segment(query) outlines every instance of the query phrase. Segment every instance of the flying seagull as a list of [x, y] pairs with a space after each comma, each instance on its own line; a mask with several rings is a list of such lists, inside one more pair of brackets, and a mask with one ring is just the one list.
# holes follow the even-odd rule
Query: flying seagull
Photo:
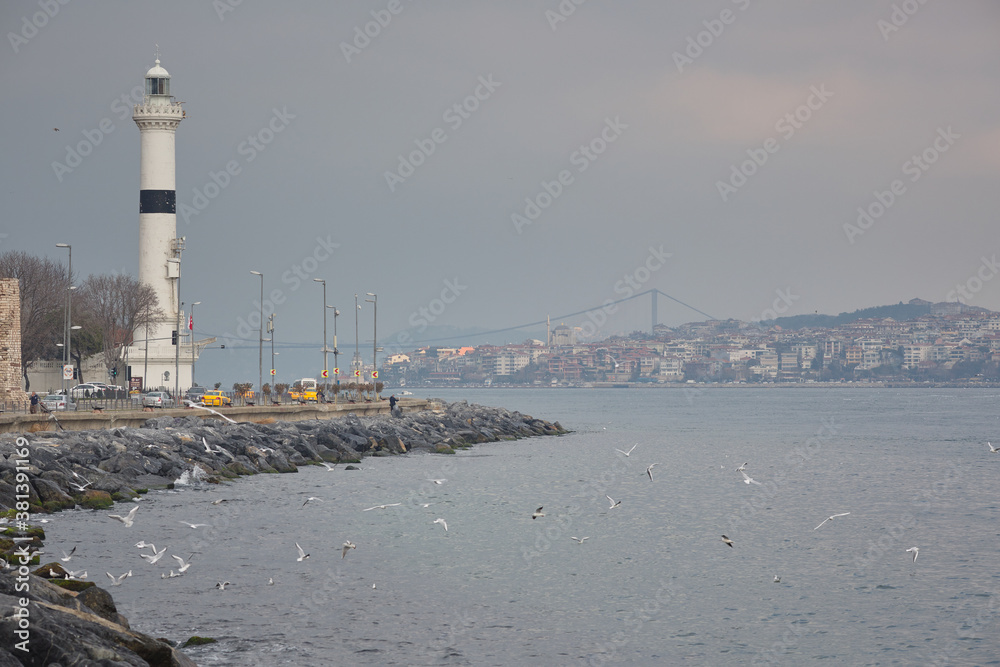
[[64, 562], [68, 562], [71, 558], [75, 552], [77, 548], [75, 545], [68, 553], [63, 549], [63, 557], [60, 559]]
[[914, 546], [914, 547], [909, 548], [905, 551], [909, 552], [913, 552], [913, 563], [917, 559], [919, 551], [918, 547]]
[[308, 497], [301, 507], [303, 507], [307, 504], [312, 501], [318, 501], [323, 502], [323, 499], [318, 497]]
[[629, 457], [632, 452], [636, 447], [638, 443], [637, 443], [627, 452], [625, 452], [621, 450], [616, 448], [615, 451], [616, 451], [623, 454], [624, 456]]
[[155, 546], [151, 543], [146, 543], [145, 541], [141, 541], [133, 545], [137, 548], [144, 548], [148, 547], [152, 548], [155, 553]]
[[205, 410], [218, 416], [221, 417], [227, 421], [235, 424], [236, 422], [230, 418], [216, 411], [204, 406], [195, 403], [189, 400], [185, 400], [184, 402], [187, 407]]
[[740, 471], [744, 479], [744, 483], [748, 485], [751, 484], [761, 485], [761, 483], [755, 480], [750, 477], [744, 472]]
[[398, 506], [403, 503], [391, 503], [393, 504], [388, 504], [370, 507], [361, 511], [368, 511], [378, 509], [385, 509], [389, 507]]
[[146, 560], [150, 564], [154, 564], [161, 559], [165, 552], [167, 548], [164, 548], [156, 553], [154, 549], [154, 554], [150, 555], [144, 554], [140, 554], [142, 558]]
[[736, 469], [736, 472], [743, 472], [748, 464], [748, 462], [746, 462], [740, 466]]
[[336, 468], [336, 464], [332, 465], [324, 461], [325, 462], [320, 462], [326, 467], [327, 471], [332, 471]]
[[176, 560], [179, 564], [178, 572], [183, 573], [189, 568], [191, 564], [189, 561], [191, 556], [188, 557], [188, 561], [176, 555], [172, 555], [171, 557]]
[[343, 544], [342, 551], [342, 559], [346, 557], [346, 553], [351, 549], [356, 549], [356, 545], [348, 540]]
[[220, 590], [225, 590], [225, 587], [232, 584], [228, 581], [224, 581], [226, 582], [218, 582], [215, 587]]
[[298, 555], [297, 562], [300, 562], [306, 559], [311, 555], [305, 553], [304, 549], [296, 542], [295, 544], [298, 551]]
[[106, 575], [111, 579], [112, 586], [117, 586], [121, 585], [125, 578], [132, 576], [132, 571], [130, 570], [119, 577], [115, 577], [106, 571]]
[[780, 578], [778, 575], [774, 575], [773, 582], [774, 583], [780, 583]]
[[135, 515], [138, 508], [138, 504], [129, 511], [127, 515], [123, 517], [119, 515], [109, 514], [108, 517], [119, 520], [127, 527], [131, 527], [133, 523]]
[[179, 577], [184, 575], [178, 573], [171, 569], [169, 572], [169, 575], [165, 573], [161, 573], [161, 579], [163, 579], [174, 578]]
[[989, 441], [988, 444], [991, 453], [1000, 453], [1000, 448], [994, 447]]
[[545, 515], [542, 511], [543, 507], [539, 506], [537, 509], [532, 515], [532, 520], [536, 519], [540, 517], [544, 517]]
[[617, 507], [621, 504], [621, 500], [616, 501], [613, 499], [608, 495], [606, 495], [611, 504], [609, 508], [609, 509], [613, 509]]
[[93, 483], [88, 481], [86, 484], [82, 485], [73, 482], [69, 482], [70, 486], [71, 486], [80, 492], [83, 492], [86, 488], [86, 487], [91, 485]]
[[733, 541], [729, 538], [723, 534], [721, 537], [723, 542], [732, 548], [734, 547]]
[[448, 529], [447, 524], [443, 518], [437, 518], [437, 519], [432, 522], [432, 523], [436, 524], [440, 523], [444, 528], [447, 533]]
[[591, 538], [589, 536], [580, 538], [573, 536], [572, 535], [570, 539], [571, 539], [575, 541], [580, 544], [581, 544], [586, 540]]
[[816, 530], [827, 522], [832, 520], [837, 517], [844, 516], [850, 514], [850, 512], [843, 513], [835, 514], [826, 519], [817, 526], [814, 530]]
[[209, 525], [210, 524], [198, 523], [195, 524], [184, 521], [178, 521], [178, 522], [188, 526], [193, 529], [195, 529], [199, 527], [208, 527]]
[[651, 481], [652, 481], [652, 477], [651, 472], [652, 468], [658, 463], [654, 463], [649, 465], [646, 469], [646, 473]]
[[426, 481], [430, 481], [437, 485], [441, 485], [448, 480], [446, 479], [429, 479]]
[[69, 571], [67, 570], [65, 574], [65, 579], [70, 580], [74, 579], [78, 580], [82, 580], [87, 578], [88, 574], [86, 570], [80, 571]]

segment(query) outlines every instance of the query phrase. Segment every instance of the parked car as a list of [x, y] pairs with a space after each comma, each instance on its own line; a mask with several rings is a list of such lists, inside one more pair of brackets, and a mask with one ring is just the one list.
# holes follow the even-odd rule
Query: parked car
[[96, 384], [90, 383], [85, 383], [72, 387], [69, 391], [69, 396], [73, 398], [85, 398], [96, 397], [98, 393], [103, 391], [102, 387]]
[[74, 402], [65, 395], [61, 394], [50, 394], [45, 396], [41, 399], [41, 403], [46, 410], [53, 411], [73, 411], [77, 410], [77, 403]]
[[201, 399], [202, 406], [231, 406], [231, 399], [220, 390], [210, 390], [205, 392]]
[[194, 402], [200, 402], [202, 398], [206, 392], [206, 388], [198, 386], [193, 386], [187, 390], [185, 394], [185, 399]]
[[174, 399], [166, 392], [156, 391], [151, 391], [144, 395], [142, 403], [144, 407], [158, 407], [160, 408], [175, 407]]

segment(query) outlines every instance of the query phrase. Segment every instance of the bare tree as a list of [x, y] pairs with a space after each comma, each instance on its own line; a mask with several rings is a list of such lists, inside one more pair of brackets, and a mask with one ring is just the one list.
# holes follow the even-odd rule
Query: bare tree
[[153, 287], [141, 283], [134, 277], [122, 274], [90, 275], [83, 284], [80, 296], [81, 307], [101, 332], [103, 360], [108, 371], [115, 369], [117, 375], [124, 375], [123, 350], [132, 343], [133, 333], [137, 328], [146, 326], [162, 316]]
[[30, 390], [26, 371], [32, 362], [43, 358], [61, 356], [61, 349], [55, 345], [64, 341], [65, 311], [69, 282], [66, 270], [62, 265], [49, 259], [31, 256], [22, 251], [10, 251], [0, 255], [0, 278], [18, 278], [20, 294], [21, 354], [21, 369], [25, 382], [26, 390]]

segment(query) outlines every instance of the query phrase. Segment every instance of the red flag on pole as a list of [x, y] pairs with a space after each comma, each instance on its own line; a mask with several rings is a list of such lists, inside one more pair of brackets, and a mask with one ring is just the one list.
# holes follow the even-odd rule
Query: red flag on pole
[[193, 315], [189, 315], [188, 329], [193, 331]]

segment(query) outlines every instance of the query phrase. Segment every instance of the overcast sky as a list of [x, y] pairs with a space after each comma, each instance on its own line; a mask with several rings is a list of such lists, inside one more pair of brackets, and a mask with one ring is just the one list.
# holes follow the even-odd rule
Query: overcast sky
[[[176, 135], [178, 234], [186, 237], [181, 299], [196, 302], [197, 336], [229, 337], [229, 349], [204, 352], [198, 379], [256, 380], [259, 279], [250, 270], [263, 272], [265, 295], [277, 291], [276, 338], [286, 378], [314, 375], [321, 366], [322, 289], [312, 278], [327, 279], [327, 302], [340, 308], [339, 347], [354, 350], [354, 294], [377, 293], [379, 342], [389, 347], [407, 327], [505, 328], [585, 309], [654, 288], [717, 318], [840, 312], [912, 299], [955, 300], [1000, 311], [997, 216], [1000, 205], [1000, 5], [990, 1], [766, 2], [755, 0], [601, 2], [572, 0], [297, 2], [67, 2], [50, 18], [39, 1], [4, 1], [0, 12], [3, 94], [1, 247], [65, 260], [56, 242], [72, 243], [75, 273], [137, 272], [139, 139], [130, 108], [157, 49], [187, 114]], [[617, 306], [597, 335], [650, 328], [649, 299]], [[662, 297], [658, 319], [669, 326], [706, 318]], [[362, 349], [370, 350], [373, 316], [368, 303], [359, 316]], [[517, 331], [494, 335], [494, 343], [524, 339]]]

